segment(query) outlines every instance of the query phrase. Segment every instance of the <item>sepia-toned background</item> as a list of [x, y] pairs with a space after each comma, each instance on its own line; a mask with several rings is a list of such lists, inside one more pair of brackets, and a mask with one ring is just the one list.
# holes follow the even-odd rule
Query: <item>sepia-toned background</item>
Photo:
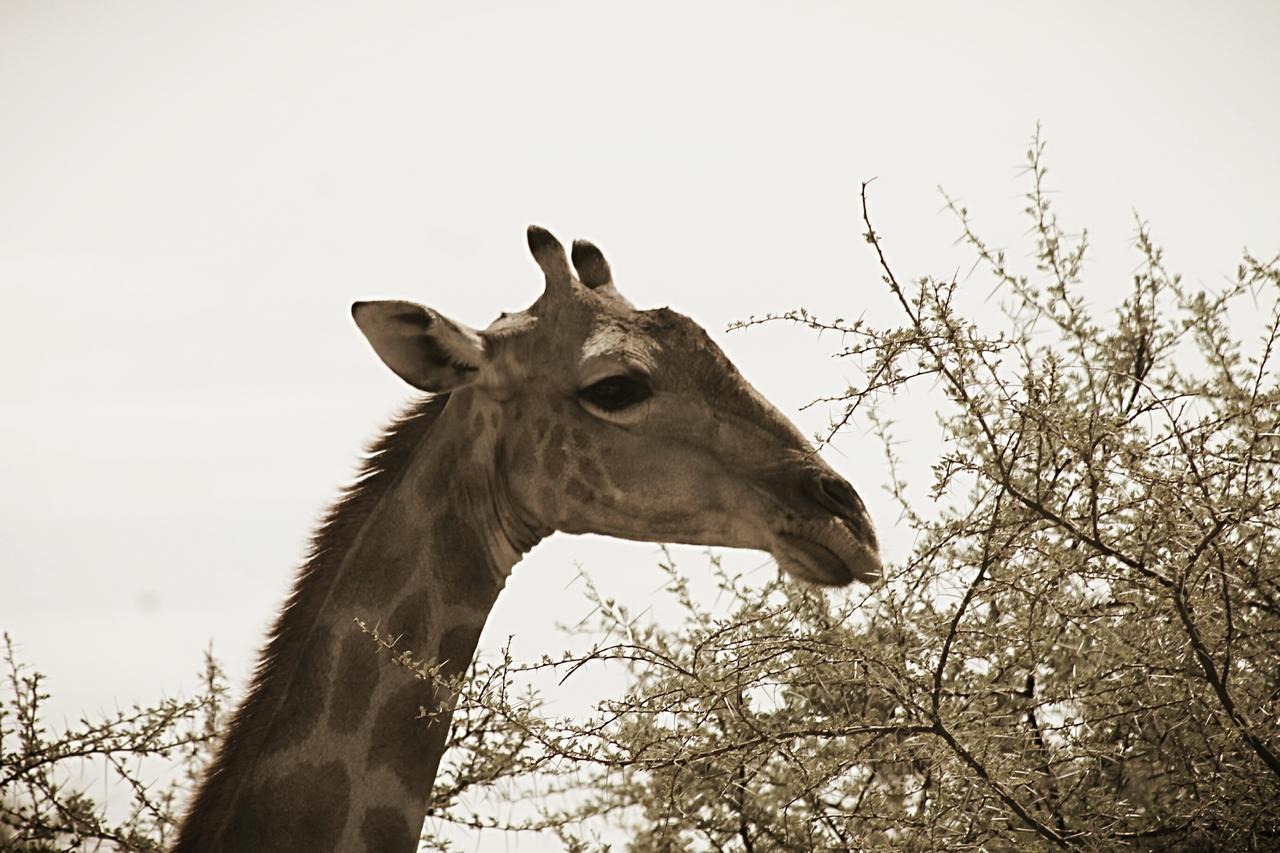
[[[840, 391], [852, 366], [828, 357], [839, 343], [779, 325], [726, 334], [730, 321], [801, 306], [824, 315], [886, 317], [893, 310], [860, 232], [858, 184], [872, 176], [873, 215], [900, 272], [966, 278], [971, 260], [951, 246], [959, 227], [943, 209], [938, 184], [962, 201], [994, 244], [1018, 238], [1023, 149], [1040, 121], [1059, 215], [1093, 234], [1093, 304], [1109, 306], [1130, 283], [1135, 211], [1148, 219], [1172, 269], [1211, 289], [1233, 270], [1243, 244], [1268, 257], [1280, 238], [1279, 6], [1269, 2], [1021, 4], [752, 3], [662, 4], [363, 2], [117, 3], [3, 0], [0, 20], [0, 628], [12, 634], [24, 658], [49, 675], [55, 710], [68, 718], [188, 690], [208, 642], [240, 684], [321, 510], [353, 472], [361, 447], [410, 395], [376, 360], [348, 317], [354, 299], [410, 297], [477, 327], [533, 301], [543, 285], [523, 243], [529, 222], [602, 246], [623, 292], [639, 306], [670, 305], [702, 322], [761, 391], [812, 434], [828, 423], [823, 406], [797, 411], [814, 397]], [[656, 546], [556, 535], [520, 564], [490, 621], [481, 649], [514, 640], [528, 654], [562, 647], [553, 622], [575, 623], [587, 608], [574, 582], [580, 565], [605, 592], [640, 607], [659, 584]], [[850, 431], [825, 456], [864, 493], [892, 561], [911, 545], [895, 532], [879, 448]], [[929, 453], [931, 411], [904, 400], [902, 437]], [[726, 554], [741, 569], [775, 571], [763, 554]], [[696, 549], [674, 549], [689, 564], [703, 559]], [[972, 281], [979, 302], [991, 284]]]

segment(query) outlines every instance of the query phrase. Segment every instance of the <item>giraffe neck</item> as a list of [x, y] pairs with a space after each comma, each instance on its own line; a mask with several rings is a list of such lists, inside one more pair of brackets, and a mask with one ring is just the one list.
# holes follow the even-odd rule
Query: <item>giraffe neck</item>
[[444, 747], [454, 698], [448, 690], [418, 678], [379, 655], [377, 644], [353, 623], [358, 618], [397, 640], [396, 647], [454, 677], [468, 668], [485, 621], [523, 547], [508, 540], [511, 520], [500, 518], [502, 501], [487, 493], [494, 485], [475, 471], [451, 434], [445, 399], [435, 399], [395, 426], [371, 457], [378, 466], [329, 518], [274, 630], [249, 692], [231, 723], [218, 758], [209, 770], [181, 829], [174, 851], [239, 850], [415, 850]]

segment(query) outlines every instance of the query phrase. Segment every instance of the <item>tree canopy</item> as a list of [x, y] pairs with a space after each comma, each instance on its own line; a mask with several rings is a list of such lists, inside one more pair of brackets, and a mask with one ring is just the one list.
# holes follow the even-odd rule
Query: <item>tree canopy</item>
[[[844, 342], [838, 354], [857, 361], [864, 381], [831, 398], [837, 410], [828, 439], [863, 417], [880, 437], [892, 470], [899, 468], [891, 423], [876, 410], [887, 394], [936, 396], [944, 450], [934, 464], [930, 503], [922, 507], [896, 477], [890, 489], [916, 538], [911, 557], [890, 567], [885, 584], [862, 594], [833, 595], [783, 580], [755, 586], [721, 572], [720, 585], [734, 602], [727, 615], [713, 613], [689, 595], [684, 575], [669, 565], [669, 589], [686, 617], [672, 626], [635, 618], [614, 602], [597, 599], [599, 631], [611, 640], [554, 661], [486, 664], [465, 694], [445, 807], [457, 788], [508, 775], [540, 775], [542, 788], [579, 793], [540, 818], [584, 850], [607, 822], [622, 823], [633, 850], [993, 849], [1046, 847], [1249, 848], [1273, 845], [1280, 830], [1280, 514], [1280, 389], [1273, 366], [1279, 328], [1280, 264], [1245, 253], [1231, 281], [1217, 294], [1188, 288], [1166, 265], [1145, 223], [1135, 222], [1136, 267], [1127, 295], [1111, 316], [1096, 316], [1083, 293], [1088, 234], [1071, 235], [1058, 223], [1045, 187], [1044, 145], [1037, 134], [1027, 155], [1026, 207], [1034, 242], [1034, 270], [1025, 273], [974, 230], [968, 210], [948, 197], [965, 243], [1001, 295], [1001, 322], [984, 324], [961, 313], [956, 278], [901, 280], [872, 221], [866, 183], [861, 192], [864, 238], [902, 315], [894, 328], [818, 318], [803, 309], [741, 323], [794, 321]], [[634, 687], [587, 719], [546, 721], [510, 692], [521, 674], [546, 668], [568, 677], [594, 660], [627, 667]]]
[[[1034, 260], [1029, 271], [977, 233], [966, 207], [946, 198], [981, 276], [903, 279], [873, 223], [867, 183], [861, 187], [862, 238], [901, 314], [896, 326], [820, 318], [803, 309], [739, 323], [795, 322], [840, 341], [838, 355], [856, 363], [861, 381], [827, 399], [835, 414], [826, 441], [856, 423], [873, 428], [895, 473], [901, 466], [884, 400], [905, 393], [936, 399], [943, 450], [934, 463], [928, 502], [913, 498], [897, 473], [888, 489], [915, 545], [876, 588], [836, 595], [782, 579], [753, 583], [711, 564], [728, 607], [712, 608], [691, 592], [684, 570], [666, 561], [667, 592], [685, 618], [659, 625], [588, 589], [596, 609], [596, 641], [556, 658], [480, 660], [462, 682], [449, 752], [436, 787], [428, 844], [448, 849], [448, 826], [557, 833], [568, 850], [606, 849], [621, 836], [634, 851], [882, 849], [1254, 849], [1275, 845], [1280, 834], [1280, 506], [1280, 388], [1273, 366], [1280, 327], [1280, 259], [1244, 254], [1229, 281], [1215, 293], [1189, 287], [1169, 269], [1146, 224], [1135, 222], [1136, 268], [1118, 307], [1099, 314], [1084, 294], [1088, 237], [1060, 226], [1045, 187], [1044, 146], [1037, 134], [1027, 155], [1026, 200]], [[212, 672], [205, 704], [165, 706], [50, 740], [34, 719], [41, 690], [13, 664], [1, 722], [0, 822], [18, 850], [96, 836], [127, 850], [158, 843], [172, 813], [142, 804], [124, 825], [91, 824], [95, 805], [73, 798], [47, 774], [120, 726], [158, 737], [131, 742], [140, 752], [187, 749], [196, 766], [217, 731], [191, 722], [221, 706]], [[548, 718], [531, 683], [546, 675], [572, 680], [598, 665], [624, 668], [631, 686], [584, 717]], [[995, 284], [1000, 321], [966, 316], [961, 289]], [[485, 809], [485, 794], [528, 796], [535, 805], [518, 817]], [[384, 665], [416, 666], [426, 679], [440, 674], [392, 652]]]

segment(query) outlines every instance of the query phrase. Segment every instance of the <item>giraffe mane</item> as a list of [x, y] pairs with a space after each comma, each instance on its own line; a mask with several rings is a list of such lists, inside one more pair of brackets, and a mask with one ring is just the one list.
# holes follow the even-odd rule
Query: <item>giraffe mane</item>
[[304, 617], [308, 613], [318, 613], [339, 578], [343, 557], [381, 499], [407, 467], [410, 458], [433, 427], [449, 398], [448, 393], [423, 397], [408, 405], [368, 446], [356, 478], [328, 509], [311, 540], [309, 550], [296, 575], [289, 595], [269, 633], [244, 699], [226, 728], [227, 739], [205, 772], [205, 783], [189, 806], [183, 838], [204, 846], [218, 841], [247, 773], [232, 777], [228, 770], [240, 762], [254, 759], [272, 724], [294, 673], [287, 668], [308, 639], [315, 621]]
[[285, 605], [286, 614], [298, 602], [300, 588], [310, 576], [323, 572], [327, 560], [333, 556], [345, 554], [352, 540], [359, 532], [377, 502], [407, 465], [410, 457], [434, 425], [450, 396], [446, 393], [426, 396], [411, 403], [367, 446], [360, 469], [352, 483], [343, 489], [339, 497], [329, 508], [312, 538], [308, 553], [298, 573], [294, 587]]

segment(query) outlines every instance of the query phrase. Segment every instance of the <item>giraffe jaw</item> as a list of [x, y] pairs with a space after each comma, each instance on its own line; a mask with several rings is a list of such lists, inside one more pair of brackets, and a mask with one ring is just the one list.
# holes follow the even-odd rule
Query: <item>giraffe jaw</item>
[[854, 537], [843, 523], [833, 522], [811, 530], [779, 533], [773, 553], [781, 568], [794, 577], [822, 586], [846, 586], [855, 580], [870, 584], [879, 580], [882, 574], [882, 566], [875, 549]]

